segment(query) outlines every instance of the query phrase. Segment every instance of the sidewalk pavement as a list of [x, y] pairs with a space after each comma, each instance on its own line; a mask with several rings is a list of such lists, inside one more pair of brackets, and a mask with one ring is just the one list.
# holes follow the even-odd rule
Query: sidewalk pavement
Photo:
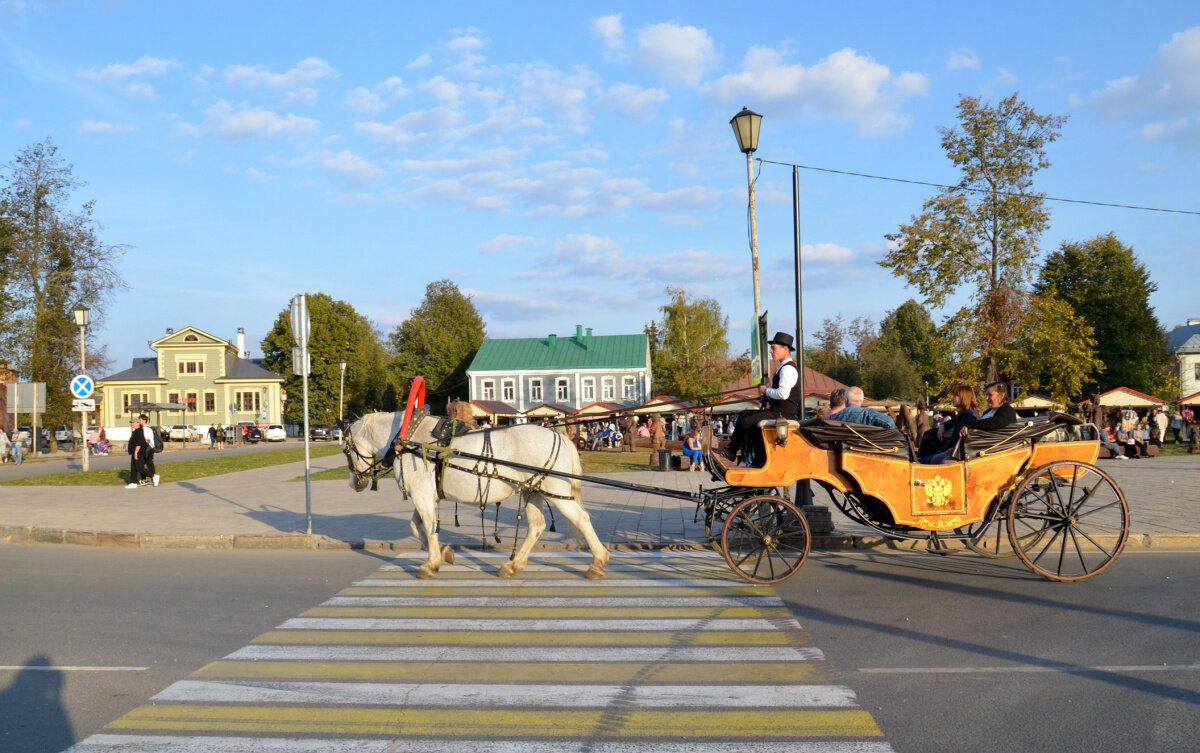
[[[36, 487], [0, 486], [0, 543], [63, 543], [142, 548], [261, 549], [327, 549], [372, 548], [402, 550], [419, 548], [408, 522], [414, 510], [391, 480], [381, 480], [378, 492], [355, 493], [345, 480], [312, 482], [310, 536], [301, 462], [182, 482], [171, 482], [169, 462], [160, 465], [161, 486], [128, 490], [122, 487]], [[1099, 465], [1121, 486], [1130, 509], [1131, 535], [1127, 547], [1200, 550], [1200, 456], [1187, 455], [1123, 461], [1102, 460]], [[702, 515], [697, 523], [695, 503], [646, 492], [634, 492], [584, 483], [583, 500], [601, 540], [612, 549], [707, 547]], [[498, 525], [494, 505], [482, 517], [477, 505], [441, 503], [441, 540], [455, 547], [512, 549], [515, 532], [515, 500], [500, 506]], [[886, 541], [872, 530], [847, 520], [818, 490], [814, 503], [831, 507], [834, 533], [813, 538], [813, 548], [924, 548], [924, 541]], [[659, 488], [687, 491], [714, 485], [705, 473], [649, 471], [606, 475], [612, 479]], [[581, 545], [568, 535], [566, 522], [559, 518], [556, 532], [547, 531], [538, 546], [547, 549], [575, 548]], [[312, 460], [313, 471], [346, 466], [341, 455]]]

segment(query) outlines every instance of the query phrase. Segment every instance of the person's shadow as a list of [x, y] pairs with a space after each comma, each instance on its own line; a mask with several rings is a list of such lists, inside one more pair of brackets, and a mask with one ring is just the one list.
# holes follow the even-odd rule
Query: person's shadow
[[60, 753], [75, 744], [73, 729], [61, 699], [65, 675], [54, 667], [49, 657], [43, 654], [33, 657], [20, 669], [11, 683], [0, 691], [0, 750], [30, 753]]

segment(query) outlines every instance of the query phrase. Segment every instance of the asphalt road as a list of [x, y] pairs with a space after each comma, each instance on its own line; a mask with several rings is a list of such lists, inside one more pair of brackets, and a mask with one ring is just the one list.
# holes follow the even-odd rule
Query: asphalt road
[[1014, 560], [992, 561], [973, 555], [820, 553], [810, 558], [799, 574], [776, 588], [874, 718], [897, 751], [944, 751], [1169, 752], [1200, 749], [1200, 554], [1126, 551], [1117, 563], [1096, 578], [1076, 584], [1050, 582], [1030, 573]]
[[[993, 562], [971, 555], [833, 553], [815, 553], [798, 576], [776, 588], [800, 621], [898, 751], [1188, 751], [1200, 740], [1200, 608], [1200, 554], [1129, 552], [1097, 579], [1079, 584], [1055, 584], [1034, 576], [1013, 562]], [[368, 552], [257, 552], [137, 551], [65, 546], [0, 546], [0, 667], [0, 751], [57, 752], [93, 733], [169, 685], [374, 571], [385, 560]]]

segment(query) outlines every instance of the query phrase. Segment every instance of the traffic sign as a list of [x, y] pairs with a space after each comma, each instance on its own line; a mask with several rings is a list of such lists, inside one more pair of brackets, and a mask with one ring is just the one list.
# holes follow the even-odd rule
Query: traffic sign
[[96, 400], [88, 398], [90, 399], [73, 399], [72, 410], [74, 411], [91, 412], [95, 410], [96, 406]]
[[81, 374], [75, 377], [70, 384], [70, 390], [75, 398], [90, 398], [94, 391], [94, 384], [92, 380], [89, 376]]

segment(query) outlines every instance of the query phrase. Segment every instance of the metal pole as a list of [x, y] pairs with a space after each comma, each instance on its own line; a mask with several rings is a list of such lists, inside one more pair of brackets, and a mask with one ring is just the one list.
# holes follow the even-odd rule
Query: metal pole
[[754, 306], [754, 312], [756, 323], [761, 315], [761, 302], [759, 278], [759, 263], [756, 216], [755, 184], [753, 172], [753, 157], [751, 152], [746, 152], [749, 199], [749, 215], [751, 240]]
[[344, 398], [344, 378], [347, 364], [344, 361], [340, 363], [340, 375], [339, 398], [339, 423], [343, 420], [344, 416], [343, 412]]
[[307, 534], [312, 535], [311, 487], [310, 441], [309, 430], [309, 406], [308, 379], [309, 373], [307, 343], [301, 350], [301, 355], [303, 366], [302, 378], [303, 386], [304, 453], [305, 473], [306, 508]]
[[[86, 412], [80, 411], [79, 413], [81, 425], [81, 468], [84, 473], [89, 472], [89, 456], [86, 433], [87, 429]], [[80, 341], [81, 373], [86, 374], [85, 345], [85, 333], [86, 325], [80, 325]]]
[[[797, 387], [800, 391], [801, 402], [800, 419], [804, 419], [806, 396], [804, 373], [804, 343], [802, 309], [801, 233], [798, 167], [793, 165], [794, 254], [795, 258], [795, 288], [796, 326], [798, 378]], [[812, 484], [807, 480], [797, 481], [796, 499], [801, 506], [812, 506]]]

